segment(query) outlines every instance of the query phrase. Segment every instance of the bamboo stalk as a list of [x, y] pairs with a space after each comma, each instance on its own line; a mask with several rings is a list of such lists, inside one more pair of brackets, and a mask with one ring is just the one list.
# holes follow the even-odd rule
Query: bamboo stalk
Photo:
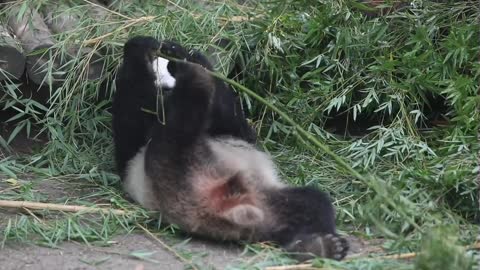
[[115, 209], [110, 209], [90, 207], [85, 206], [73, 205], [65, 205], [49, 203], [45, 203], [25, 201], [16, 201], [0, 200], [0, 208], [22, 208], [40, 210], [46, 210], [68, 212], [79, 212], [96, 213], [100, 212], [105, 214], [110, 213], [117, 215], [125, 215], [129, 213], [123, 210]]
[[325, 268], [317, 268], [312, 266], [314, 265], [310, 264], [298, 264], [296, 265], [292, 265], [278, 266], [274, 266], [266, 267], [265, 270], [318, 270], [327, 269]]
[[[80, 23], [80, 16], [74, 13], [70, 6], [59, 3], [57, 4], [43, 5], [41, 11], [45, 19], [45, 22], [52, 32], [56, 34], [66, 33], [75, 30]], [[84, 58], [88, 59], [88, 63], [85, 67], [85, 75], [87, 79], [92, 80], [98, 79], [102, 76], [105, 63], [104, 58], [96, 51], [92, 48], [73, 44], [68, 46], [67, 50], [69, 55], [73, 58]]]
[[54, 46], [55, 43], [51, 33], [40, 14], [31, 8], [27, 8], [22, 17], [17, 17], [20, 12], [19, 6], [13, 6], [9, 14], [8, 25], [20, 41], [23, 49], [27, 55], [26, 60], [26, 67], [28, 78], [37, 84], [50, 84], [50, 80], [46, 79], [47, 72], [47, 68], [51, 63], [52, 67], [52, 83], [63, 78], [57, 71], [60, 69], [61, 63], [58, 57], [51, 57], [50, 48]]
[[199, 270], [193, 262], [179, 253], [177, 251], [157, 237], [145, 227], [137, 223], [137, 227], [138, 227], [144, 231], [146, 233], [153, 239], [170, 252], [181, 261], [189, 265], [192, 269], [197, 270]]
[[138, 23], [148, 22], [152, 21], [155, 17], [156, 16], [144, 16], [146, 17], [142, 17], [134, 19], [129, 20], [126, 24], [110, 32], [92, 39], [86, 40], [82, 44], [87, 45], [95, 44], [100, 42], [104, 39], [110, 36], [119, 31], [122, 31]]
[[0, 25], [0, 80], [9, 79], [18, 79], [22, 76], [24, 72], [26, 59], [22, 52], [22, 50], [19, 42], [16, 41], [10, 34], [4, 26]]
[[106, 0], [108, 1], [103, 1], [104, 3], [109, 9], [120, 10], [126, 7], [128, 7], [136, 3], [132, 0]]

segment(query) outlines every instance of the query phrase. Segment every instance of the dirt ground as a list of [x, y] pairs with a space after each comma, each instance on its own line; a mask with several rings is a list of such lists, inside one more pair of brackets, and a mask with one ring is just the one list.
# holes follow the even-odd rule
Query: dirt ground
[[[186, 264], [180, 260], [149, 237], [141, 234], [131, 234], [112, 238], [113, 244], [108, 247], [99, 247], [71, 242], [65, 242], [55, 249], [32, 245], [21, 244], [7, 245], [4, 249], [0, 249], [0, 270], [26, 269], [73, 270], [107, 269], [130, 270], [146, 270], [153, 269], [178, 270], [185, 269]], [[219, 244], [197, 240], [193, 240], [181, 248], [186, 252], [194, 254], [195, 261], [206, 269], [233, 269], [236, 262], [249, 259], [250, 255], [244, 254], [241, 247], [231, 244]], [[350, 238], [351, 250], [350, 254], [355, 253], [363, 253], [367, 251], [366, 244], [354, 238]], [[138, 259], [130, 254], [142, 251], [154, 252], [145, 259]]]
[[[55, 270], [66, 269], [70, 270], [105, 269], [136, 270], [161, 269], [170, 270], [185, 269], [185, 263], [176, 258], [173, 254], [160, 247], [157, 243], [145, 236], [140, 234], [133, 234], [131, 235], [119, 236], [112, 239], [115, 244], [109, 247], [95, 247], [77, 243], [70, 242], [62, 243], [58, 249], [54, 249], [31, 245], [10, 245], [0, 251], [0, 269], [4, 270], [23, 269], [48, 269]], [[224, 269], [230, 264], [240, 257], [242, 250], [237, 247], [217, 245], [210, 243], [205, 243], [198, 241], [192, 241], [186, 248], [190, 252], [198, 254], [205, 254], [201, 259], [201, 265], [205, 265], [207, 268]], [[138, 259], [129, 254], [147, 250], [154, 253], [144, 259]]]
[[[78, 269], [103, 269], [136, 270], [161, 269], [170, 270], [185, 269], [186, 264], [149, 236], [139, 233], [120, 235], [113, 237], [109, 246], [105, 247], [89, 245], [75, 242], [64, 242], [56, 248], [50, 248], [29, 244], [7, 242], [4, 248], [0, 250], [0, 270], [27, 269], [47, 269], [51, 270]], [[179, 247], [172, 246], [176, 251], [180, 250], [186, 254], [190, 254], [189, 258], [201, 265], [201, 269], [233, 269], [237, 261], [251, 259], [252, 254], [245, 254], [243, 249], [240, 245], [219, 243], [194, 239]], [[66, 198], [77, 198], [94, 190], [94, 186], [82, 184], [67, 179], [31, 180], [26, 179], [21, 181], [31, 181], [33, 192], [38, 195], [45, 196], [49, 202], [64, 202]], [[364, 254], [379, 250], [374, 246], [366, 242], [354, 237], [348, 237], [351, 246], [350, 254]], [[32, 146], [41, 142], [28, 140], [25, 135], [20, 133], [11, 145], [15, 153], [27, 153], [31, 151]], [[19, 213], [12, 210], [0, 209], [0, 237], [2, 237], [8, 218], [13, 217]], [[0, 192], [9, 188], [9, 183], [5, 182], [6, 177], [0, 177]], [[141, 259], [134, 255], [143, 254], [149, 254]], [[0, 123], [0, 132], [8, 129]], [[185, 239], [178, 239], [179, 243]]]

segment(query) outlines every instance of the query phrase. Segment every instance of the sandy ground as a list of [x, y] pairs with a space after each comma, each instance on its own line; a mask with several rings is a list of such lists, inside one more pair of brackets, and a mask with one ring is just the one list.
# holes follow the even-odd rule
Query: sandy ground
[[[127, 270], [156, 269], [175, 270], [185, 269], [186, 264], [178, 259], [171, 253], [162, 248], [155, 242], [146, 236], [137, 234], [115, 237], [111, 240], [115, 243], [108, 247], [96, 247], [83, 244], [68, 242], [61, 244], [58, 249], [54, 249], [31, 245], [9, 245], [0, 252], [0, 270], [21, 269], [49, 269], [53, 270], [67, 269], [71, 270], [84, 269], [112, 269]], [[231, 263], [241, 256], [241, 248], [218, 245], [211, 243], [204, 243], [197, 241], [193, 241], [185, 248], [189, 251], [195, 254], [204, 254], [201, 258], [200, 264], [207, 268], [224, 269]], [[138, 259], [129, 254], [143, 251], [154, 252], [145, 259]]]
[[[4, 249], [0, 249], [0, 270], [26, 269], [73, 270], [107, 269], [130, 270], [146, 270], [151, 269], [180, 270], [185, 269], [188, 264], [180, 260], [149, 237], [141, 234], [129, 234], [131, 235], [117, 236], [112, 239], [113, 244], [108, 247], [89, 246], [85, 244], [70, 242], [62, 243], [57, 249], [25, 244], [8, 244]], [[193, 240], [182, 247], [182, 251], [193, 255], [193, 261], [203, 269], [233, 269], [236, 263], [250, 258], [251, 256], [244, 254], [242, 247], [231, 244], [220, 244], [198, 240]], [[350, 238], [351, 248], [351, 253], [368, 253], [368, 249], [365, 244], [354, 238]], [[133, 254], [147, 251], [150, 255], [142, 259], [135, 258]]]

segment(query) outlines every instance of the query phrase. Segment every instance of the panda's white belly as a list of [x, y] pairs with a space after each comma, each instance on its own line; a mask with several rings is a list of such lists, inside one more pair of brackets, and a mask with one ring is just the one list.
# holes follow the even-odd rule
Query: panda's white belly
[[227, 167], [231, 171], [247, 172], [247, 173], [252, 176], [252, 184], [256, 185], [260, 185], [264, 187], [270, 187], [277, 188], [285, 186], [279, 179], [276, 171], [276, 167], [268, 155], [256, 149], [256, 148], [244, 141], [232, 138], [223, 138], [221, 139], [210, 139], [208, 143], [216, 158], [220, 164], [218, 165]]
[[123, 183], [124, 189], [130, 196], [131, 198], [144, 207], [148, 208], [153, 209], [154, 205], [151, 204], [153, 197], [152, 190], [151, 181], [146, 174], [145, 169], [145, 161], [146, 145], [139, 150], [139, 151], [133, 159], [128, 162], [126, 173], [126, 176]]
[[[276, 167], [268, 155], [256, 149], [251, 145], [241, 140], [230, 138], [223, 138], [221, 139], [208, 139], [207, 143], [213, 153], [215, 162], [212, 164], [204, 164], [205, 167], [196, 168], [194, 172], [184, 181], [190, 181], [198, 192], [203, 194], [202, 190], [212, 188], [219, 179], [211, 174], [209, 168], [215, 171], [226, 171], [232, 174], [239, 172], [245, 173], [246, 184], [254, 186], [258, 188], [280, 188], [286, 186], [279, 179], [276, 171]], [[145, 169], [145, 160], [146, 146], [143, 146], [133, 159], [128, 162], [126, 174], [123, 185], [125, 191], [129, 194], [131, 198], [144, 207], [151, 209], [156, 209], [154, 204], [155, 198], [152, 189], [152, 181], [147, 175]]]

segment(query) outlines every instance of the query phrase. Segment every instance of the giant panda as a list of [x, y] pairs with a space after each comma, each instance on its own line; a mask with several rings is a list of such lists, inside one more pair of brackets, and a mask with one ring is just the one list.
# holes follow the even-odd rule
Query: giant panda
[[[116, 89], [112, 106], [113, 132], [116, 164], [125, 191], [132, 199], [144, 207], [161, 213], [163, 220], [177, 225], [188, 233], [219, 240], [268, 241], [278, 244], [301, 261], [316, 256], [340, 260], [344, 258], [348, 250], [348, 242], [336, 233], [334, 209], [327, 194], [311, 187], [291, 187], [280, 181], [275, 165], [269, 156], [255, 147], [256, 138], [254, 130], [248, 125], [237, 97], [230, 87], [206, 71], [213, 69], [207, 58], [197, 51], [188, 51], [178, 44], [170, 41], [159, 41], [152, 37], [136, 36], [126, 41], [123, 51], [123, 61], [116, 78]], [[185, 61], [169, 61], [160, 57], [159, 53]]]

